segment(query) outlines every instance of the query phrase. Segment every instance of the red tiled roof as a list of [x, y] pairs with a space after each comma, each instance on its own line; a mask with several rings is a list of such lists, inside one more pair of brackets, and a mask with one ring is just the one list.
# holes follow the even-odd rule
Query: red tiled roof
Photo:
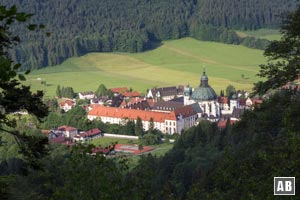
[[73, 101], [71, 100], [66, 100], [62, 102], [61, 101], [60, 105], [63, 106], [66, 104], [70, 106], [74, 105], [73, 104]]
[[176, 116], [174, 111], [170, 113], [157, 112], [142, 110], [128, 109], [109, 107], [102, 106], [92, 109], [88, 114], [88, 115], [93, 116], [101, 116], [119, 118], [126, 118], [135, 120], [139, 117], [144, 121], [150, 121], [151, 117], [156, 122], [164, 122], [166, 119], [171, 120], [176, 120]]
[[97, 128], [93, 128], [95, 129], [92, 129], [80, 134], [81, 137], [88, 137], [96, 135], [101, 134], [102, 131]]
[[57, 128], [59, 131], [73, 131], [78, 129], [73, 127], [67, 126], [63, 125], [65, 126], [61, 126]]
[[181, 115], [182, 115], [183, 118], [189, 117], [190, 116], [195, 115], [197, 114], [192, 107], [193, 106], [187, 105], [189, 106], [186, 106], [179, 108], [175, 110], [174, 111], [176, 115], [176, 116]]
[[122, 95], [126, 97], [139, 97], [140, 95], [140, 93], [136, 91], [132, 92], [124, 92]]
[[129, 91], [127, 87], [120, 87], [118, 88], [112, 88], [110, 89], [112, 92], [121, 94]]

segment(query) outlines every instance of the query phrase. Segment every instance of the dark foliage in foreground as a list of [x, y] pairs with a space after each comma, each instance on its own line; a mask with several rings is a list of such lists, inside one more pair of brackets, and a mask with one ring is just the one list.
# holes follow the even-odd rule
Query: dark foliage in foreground
[[[93, 157], [85, 153], [92, 147], [80, 147], [74, 148], [70, 151], [63, 146], [54, 147], [51, 154], [42, 160], [44, 170], [33, 170], [26, 176], [16, 176], [11, 180], [5, 182], [9, 187], [8, 197], [24, 199], [36, 198], [45, 199], [100, 199], [150, 199], [266, 199], [274, 199], [273, 192], [273, 176], [299, 176], [299, 170], [300, 165], [299, 154], [300, 139], [299, 126], [300, 94], [293, 92], [285, 92], [275, 95], [253, 111], [247, 111], [239, 122], [232, 126], [228, 125], [224, 130], [219, 130], [214, 123], [203, 121], [197, 126], [183, 133], [174, 146], [165, 156], [159, 158], [148, 155], [141, 158], [136, 166], [129, 169], [125, 159], [105, 158], [101, 156]], [[296, 200], [299, 193], [299, 181], [296, 177]]]

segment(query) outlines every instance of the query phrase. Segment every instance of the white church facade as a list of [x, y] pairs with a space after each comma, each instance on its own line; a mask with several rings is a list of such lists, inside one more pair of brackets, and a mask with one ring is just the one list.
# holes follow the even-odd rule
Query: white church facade
[[208, 78], [204, 70], [202, 75], [200, 79], [200, 83], [199, 87], [193, 89], [189, 86], [184, 87], [184, 105], [190, 105], [196, 103], [198, 103], [203, 112], [202, 113], [202, 117], [208, 119], [212, 121], [216, 121], [220, 116], [220, 106], [218, 100], [218, 98], [214, 90], [209, 86], [208, 82]]

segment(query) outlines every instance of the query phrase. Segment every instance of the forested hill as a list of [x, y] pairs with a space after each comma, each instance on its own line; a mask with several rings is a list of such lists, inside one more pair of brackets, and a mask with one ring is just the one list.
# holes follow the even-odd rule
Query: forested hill
[[12, 28], [11, 32], [22, 36], [23, 43], [12, 52], [13, 59], [23, 64], [24, 68], [39, 68], [45, 66], [57, 64], [69, 57], [82, 55], [89, 52], [109, 52], [113, 51], [134, 52], [144, 51], [153, 47], [153, 43], [168, 39], [174, 39], [189, 36], [199, 39], [217, 41], [228, 43], [241, 43], [234, 32], [229, 29], [255, 29], [263, 27], [277, 27], [280, 22], [279, 14], [295, 9], [297, 0], [181, 0], [63, 0], [2, 0], [0, 4], [9, 6], [16, 5], [19, 11], [36, 14], [32, 19], [32, 23], [43, 23], [52, 34], [47, 38], [45, 34], [37, 33], [28, 33], [19, 28]]

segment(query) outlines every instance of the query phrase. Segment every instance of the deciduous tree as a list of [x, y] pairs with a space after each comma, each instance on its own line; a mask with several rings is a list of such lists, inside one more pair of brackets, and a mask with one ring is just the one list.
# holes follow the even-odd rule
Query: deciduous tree
[[283, 20], [283, 24], [281, 27], [281, 31], [282, 35], [281, 40], [277, 41], [273, 41], [267, 48], [263, 54], [268, 58], [269, 62], [265, 64], [260, 65], [260, 70], [258, 76], [267, 80], [256, 83], [254, 89], [256, 93], [263, 94], [270, 89], [275, 89], [284, 85], [290, 81], [294, 81], [300, 74], [300, 7], [295, 11], [288, 14]]
[[232, 98], [230, 97], [235, 93], [235, 89], [234, 86], [230, 85], [229, 84], [226, 88], [226, 95], [228, 98]]
[[[8, 114], [22, 110], [24, 110], [40, 119], [44, 117], [48, 114], [48, 107], [42, 102], [43, 92], [39, 91], [32, 93], [29, 86], [26, 86], [20, 82], [25, 79], [24, 75], [28, 74], [29, 70], [24, 73], [18, 73], [18, 70], [21, 66], [21, 64], [15, 64], [12, 60], [9, 54], [9, 49], [20, 42], [19, 37], [11, 33], [10, 29], [13, 24], [24, 23], [32, 16], [26, 13], [18, 12], [16, 7], [7, 8], [4, 6], [0, 6], [0, 112], [0, 130], [8, 133], [14, 136], [16, 140], [20, 145], [27, 160], [32, 167], [38, 167], [38, 158], [45, 153], [44, 145], [47, 143], [47, 138], [39, 138], [32, 136], [28, 136], [15, 130], [16, 124], [16, 120], [9, 116]], [[33, 30], [39, 27], [34, 24], [28, 24], [27, 26], [29, 30]], [[39, 28], [43, 28], [44, 26], [40, 24]]]

